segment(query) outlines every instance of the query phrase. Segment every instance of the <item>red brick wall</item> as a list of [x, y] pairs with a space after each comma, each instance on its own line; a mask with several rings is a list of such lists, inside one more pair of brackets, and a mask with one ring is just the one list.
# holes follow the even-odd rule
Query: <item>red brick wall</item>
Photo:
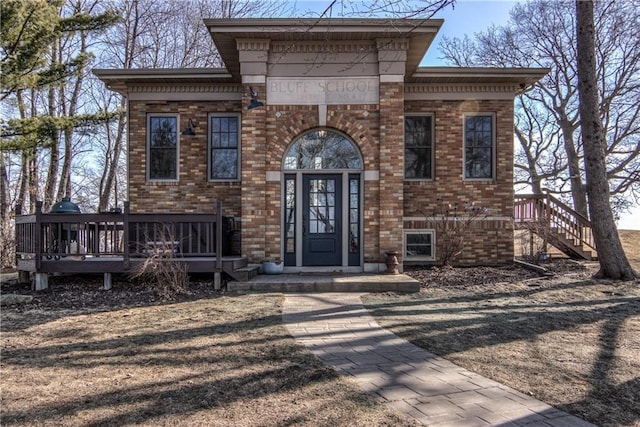
[[[348, 135], [358, 146], [362, 154], [366, 171], [380, 171], [380, 181], [364, 181], [363, 198], [364, 262], [369, 263], [382, 262], [384, 251], [402, 249], [402, 229], [434, 228], [433, 224], [422, 218], [433, 214], [439, 196], [452, 203], [471, 201], [488, 208], [491, 219], [478, 224], [478, 231], [468, 236], [465, 250], [458, 260], [459, 264], [493, 264], [507, 262], [513, 258], [513, 232], [510, 220], [513, 210], [513, 103], [509, 101], [402, 101], [403, 83], [381, 83], [380, 90], [382, 101], [380, 105], [336, 105], [327, 107], [327, 126]], [[215, 200], [223, 200], [224, 215], [242, 216], [242, 252], [253, 262], [277, 258], [281, 253], [281, 185], [279, 181], [266, 181], [266, 172], [281, 171], [281, 163], [285, 150], [296, 137], [308, 130], [319, 126], [318, 106], [272, 106], [251, 110], [241, 109], [250, 101], [246, 93], [242, 102], [130, 102], [129, 196], [132, 210], [138, 212], [203, 212], [215, 210]], [[178, 182], [147, 182], [146, 177], [146, 113], [180, 113], [179, 131], [184, 131], [190, 118], [196, 122], [195, 136], [180, 136], [179, 177]], [[213, 112], [242, 112], [242, 182], [207, 182], [207, 115]], [[496, 179], [488, 181], [463, 181], [463, 114], [475, 112], [496, 113], [497, 143]], [[433, 181], [416, 182], [403, 180], [403, 113], [429, 112], [435, 115], [435, 176]], [[254, 84], [254, 90], [264, 94], [265, 88]]]
[[[266, 170], [275, 172], [282, 169], [281, 163], [287, 148], [298, 136], [311, 129], [319, 127], [318, 106], [267, 106], [267, 115]], [[366, 170], [378, 170], [378, 132], [379, 120], [378, 105], [334, 105], [327, 108], [327, 127], [335, 129], [345, 134], [355, 142], [363, 157]], [[266, 182], [266, 205], [267, 215], [266, 222], [267, 228], [264, 241], [266, 255], [274, 258], [281, 255], [281, 232], [282, 210], [281, 195], [282, 190], [280, 182]], [[363, 195], [365, 199], [364, 226], [365, 243], [364, 250], [365, 262], [378, 262], [379, 245], [378, 241], [379, 229], [378, 209], [379, 199], [378, 182], [365, 182]], [[253, 240], [263, 240], [258, 236], [246, 237]], [[243, 235], [247, 234], [243, 223]]]
[[[456, 260], [458, 264], [493, 264], [506, 263], [513, 259], [513, 232], [512, 223], [509, 219], [513, 214], [513, 152], [514, 148], [513, 123], [513, 102], [506, 100], [488, 100], [484, 101], [405, 101], [405, 110], [409, 113], [423, 112], [435, 114], [435, 173], [433, 181], [405, 181], [404, 186], [404, 216], [418, 218], [433, 215], [438, 203], [437, 198], [441, 197], [448, 203], [461, 205], [465, 202], [473, 202], [488, 209], [488, 219], [476, 224], [475, 231], [465, 237], [465, 250]], [[494, 180], [480, 181], [464, 181], [463, 176], [463, 114], [476, 112], [496, 114], [496, 167]], [[419, 221], [404, 221], [405, 229], [434, 229], [434, 225], [428, 222]]]
[[379, 178], [380, 204], [379, 208], [380, 212], [380, 251], [377, 261], [385, 261], [384, 251], [397, 251], [402, 253], [403, 237], [403, 208], [404, 154], [403, 150], [404, 138], [404, 83], [380, 83], [380, 174]]
[[[128, 154], [129, 196], [132, 212], [215, 212], [215, 202], [220, 199], [223, 203], [224, 216], [240, 216], [240, 182], [208, 182], [207, 166], [208, 124], [208, 114], [216, 112], [240, 112], [241, 106], [239, 102], [171, 102], [129, 101], [129, 150]], [[146, 181], [147, 149], [147, 113], [172, 113], [179, 114], [178, 134], [179, 140], [179, 178], [177, 182], [162, 182]], [[196, 123], [195, 136], [184, 136], [180, 133], [187, 127], [189, 118]]]
[[[241, 190], [242, 202], [241, 206], [242, 216], [242, 254], [246, 256], [250, 262], [261, 262], [267, 259], [274, 259], [271, 254], [267, 254], [266, 247], [267, 219], [274, 214], [267, 210], [266, 166], [267, 140], [266, 117], [267, 113], [266, 108], [257, 108], [250, 110], [244, 109], [242, 113], [242, 154], [241, 169], [242, 185]], [[253, 84], [254, 90], [259, 93], [265, 93], [265, 84]], [[251, 101], [247, 90], [243, 96], [243, 105], [248, 105]]]

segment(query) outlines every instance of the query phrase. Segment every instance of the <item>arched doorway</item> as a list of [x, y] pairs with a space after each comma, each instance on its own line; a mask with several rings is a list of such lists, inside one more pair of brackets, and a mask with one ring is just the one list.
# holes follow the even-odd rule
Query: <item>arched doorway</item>
[[316, 129], [304, 133], [296, 138], [285, 152], [283, 159], [283, 247], [285, 266], [308, 267], [360, 267], [362, 263], [362, 176], [363, 163], [361, 154], [353, 141], [343, 134], [331, 129]]

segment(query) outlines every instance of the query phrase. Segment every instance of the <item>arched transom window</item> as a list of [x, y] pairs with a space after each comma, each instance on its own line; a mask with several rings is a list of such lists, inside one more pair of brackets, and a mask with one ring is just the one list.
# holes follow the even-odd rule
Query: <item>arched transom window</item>
[[352, 141], [340, 133], [330, 130], [323, 129], [321, 130], [314, 130], [306, 133], [297, 138], [291, 145], [285, 154], [284, 159], [284, 169], [288, 170], [311, 169], [309, 170], [330, 169], [362, 169], [362, 160], [359, 151]]

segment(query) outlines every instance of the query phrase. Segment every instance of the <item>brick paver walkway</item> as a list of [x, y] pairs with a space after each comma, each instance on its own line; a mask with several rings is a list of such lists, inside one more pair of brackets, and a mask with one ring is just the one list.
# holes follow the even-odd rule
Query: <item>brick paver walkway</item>
[[283, 314], [283, 321], [297, 341], [309, 347], [311, 351], [342, 374], [352, 377], [363, 390], [389, 406], [427, 425], [440, 426], [543, 426], [547, 427], [576, 426], [584, 427], [593, 425], [501, 384], [464, 369], [416, 346], [380, 327], [363, 306], [359, 294], [339, 293], [317, 293], [313, 294], [286, 294]]

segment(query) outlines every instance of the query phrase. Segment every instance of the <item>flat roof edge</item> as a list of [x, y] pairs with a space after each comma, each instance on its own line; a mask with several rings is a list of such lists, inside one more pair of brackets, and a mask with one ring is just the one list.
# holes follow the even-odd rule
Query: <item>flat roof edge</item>
[[128, 79], [155, 78], [174, 79], [178, 80], [183, 79], [210, 79], [214, 78], [227, 79], [232, 77], [227, 68], [194, 68], [164, 69], [160, 68], [156, 69], [105, 69], [95, 68], [91, 70], [93, 74], [102, 79]]
[[351, 26], [355, 31], [362, 31], [363, 27], [370, 29], [374, 28], [383, 29], [387, 31], [395, 29], [399, 32], [408, 29], [417, 32], [429, 32], [438, 31], [444, 23], [444, 19], [387, 19], [381, 18], [373, 19], [351, 18], [250, 18], [236, 19], [204, 18], [203, 22], [210, 32], [231, 32], [240, 31], [245, 32], [249, 29], [255, 29], [261, 27], [259, 32], [278, 32], [288, 28], [297, 28], [311, 30], [318, 28], [324, 31], [328, 28], [333, 27], [343, 32]]
[[503, 68], [493, 67], [435, 67], [423, 66], [418, 68], [412, 77], [445, 77], [496, 76], [509, 76], [513, 77], [520, 76], [542, 77], [550, 72], [551, 68], [523, 68], [507, 67]]

